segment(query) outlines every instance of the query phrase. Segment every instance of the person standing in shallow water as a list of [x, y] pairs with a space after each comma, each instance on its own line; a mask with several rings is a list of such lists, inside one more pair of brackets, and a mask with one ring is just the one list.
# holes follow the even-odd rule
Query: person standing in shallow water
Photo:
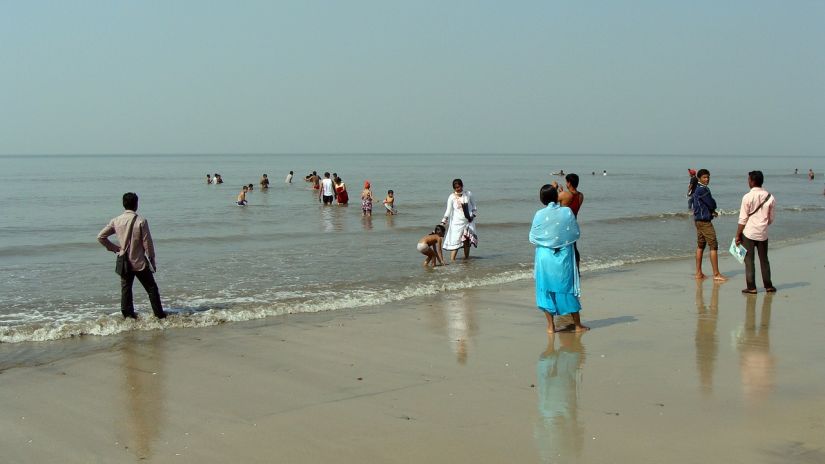
[[455, 261], [459, 249], [464, 248], [464, 258], [468, 259], [470, 255], [470, 246], [477, 246], [478, 240], [475, 219], [477, 215], [477, 208], [471, 192], [463, 190], [463, 183], [461, 179], [454, 179], [452, 183], [454, 191], [448, 198], [446, 208], [441, 224], [449, 227], [448, 228], [443, 247], [451, 252], [451, 261]]
[[573, 245], [579, 238], [579, 227], [571, 209], [558, 205], [558, 192], [552, 185], [548, 184], [541, 187], [539, 194], [541, 203], [546, 206], [534, 215], [529, 236], [529, 241], [536, 246], [534, 268], [536, 303], [547, 319], [547, 332], [552, 334], [558, 331], [553, 317], [568, 315], [572, 317], [575, 331], [579, 333], [590, 329], [581, 324], [579, 312], [581, 311], [579, 274]]
[[338, 205], [344, 206], [348, 204], [348, 193], [346, 185], [341, 178], [336, 176], [334, 180], [336, 196], [336, 198]]
[[728, 278], [721, 274], [718, 267], [718, 243], [715, 229], [711, 221], [719, 215], [716, 211], [717, 206], [708, 187], [711, 173], [706, 169], [700, 169], [697, 174], [698, 182], [693, 194], [693, 209], [694, 221], [697, 232], [697, 246], [695, 259], [696, 267], [695, 278], [700, 279], [706, 278], [702, 270], [703, 255], [705, 247], [709, 248], [713, 275], [713, 279], [717, 281], [724, 281]]
[[[153, 274], [157, 268], [153, 243], [148, 223], [144, 218], [137, 215], [138, 203], [138, 196], [132, 192], [128, 192], [123, 195], [122, 202], [125, 211], [120, 215], [112, 219], [98, 234], [97, 239], [106, 249], [115, 253], [121, 253], [126, 249], [129, 265], [126, 274], [121, 277], [121, 310], [123, 317], [137, 319], [137, 315], [134, 310], [132, 288], [133, 282], [136, 276], [148, 294], [153, 312], [156, 317], [160, 319], [167, 317], [162, 306], [158, 287], [154, 279]], [[108, 238], [113, 234], [117, 236], [120, 246], [112, 243]]]

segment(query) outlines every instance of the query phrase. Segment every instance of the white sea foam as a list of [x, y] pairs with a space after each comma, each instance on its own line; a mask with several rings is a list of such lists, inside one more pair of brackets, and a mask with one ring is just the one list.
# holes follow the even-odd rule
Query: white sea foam
[[122, 319], [119, 312], [89, 320], [54, 322], [43, 324], [32, 324], [0, 328], [0, 343], [16, 343], [30, 341], [49, 341], [89, 335], [98, 336], [113, 335], [132, 330], [156, 330], [170, 328], [189, 328], [213, 326], [221, 323], [246, 321], [287, 314], [320, 312], [349, 309], [378, 305], [401, 301], [416, 297], [431, 295], [444, 291], [451, 291], [511, 282], [531, 277], [533, 271], [517, 270], [490, 275], [485, 277], [421, 285], [412, 285], [398, 289], [362, 290], [357, 289], [338, 293], [333, 292], [317, 293], [311, 298], [295, 302], [277, 302], [269, 305], [253, 298], [200, 298], [189, 301], [187, 306], [221, 308], [197, 311], [185, 309], [161, 321], [149, 315], [142, 316], [138, 321]]

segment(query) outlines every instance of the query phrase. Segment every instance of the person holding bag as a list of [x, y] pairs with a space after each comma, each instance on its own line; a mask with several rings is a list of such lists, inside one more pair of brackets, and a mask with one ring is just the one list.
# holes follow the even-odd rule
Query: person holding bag
[[746, 288], [741, 291], [746, 294], [756, 294], [755, 273], [755, 260], [754, 251], [758, 252], [762, 278], [766, 292], [772, 293], [777, 291], [772, 283], [770, 266], [768, 258], [768, 226], [774, 221], [774, 212], [775, 200], [769, 192], [762, 188], [764, 177], [762, 171], [750, 171], [748, 175], [748, 184], [751, 190], [743, 196], [739, 216], [737, 232], [734, 239], [737, 246], [743, 244], [747, 252], [744, 259], [745, 265]]
[[[121, 310], [123, 317], [137, 319], [133, 304], [132, 286], [136, 276], [148, 294], [153, 313], [157, 318], [162, 319], [167, 316], [162, 306], [158, 287], [154, 279], [153, 274], [157, 268], [155, 262], [155, 253], [152, 239], [147, 220], [137, 215], [138, 203], [138, 195], [132, 192], [128, 192], [123, 195], [122, 202], [125, 211], [120, 215], [112, 219], [98, 234], [97, 239], [106, 249], [117, 254], [116, 267], [116, 272], [121, 278]], [[113, 244], [108, 238], [113, 234], [117, 236], [120, 245]]]

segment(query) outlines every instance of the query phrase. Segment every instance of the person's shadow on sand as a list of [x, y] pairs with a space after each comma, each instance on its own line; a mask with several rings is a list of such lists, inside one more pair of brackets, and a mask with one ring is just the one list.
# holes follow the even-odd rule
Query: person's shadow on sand
[[[630, 315], [593, 320], [589, 320], [585, 321], [587, 326], [591, 329], [602, 328], [608, 327], [613, 325], [637, 322], [639, 320], [634, 316], [628, 316]], [[557, 329], [557, 333], [573, 332], [575, 330], [575, 326], [569, 316], [558, 316], [556, 324]]]

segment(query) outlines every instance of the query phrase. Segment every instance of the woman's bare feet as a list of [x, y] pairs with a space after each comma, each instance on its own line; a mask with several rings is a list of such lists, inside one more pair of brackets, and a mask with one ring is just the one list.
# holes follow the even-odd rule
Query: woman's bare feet
[[714, 275], [713, 278], [714, 281], [727, 281], [728, 279], [728, 278], [720, 273]]

